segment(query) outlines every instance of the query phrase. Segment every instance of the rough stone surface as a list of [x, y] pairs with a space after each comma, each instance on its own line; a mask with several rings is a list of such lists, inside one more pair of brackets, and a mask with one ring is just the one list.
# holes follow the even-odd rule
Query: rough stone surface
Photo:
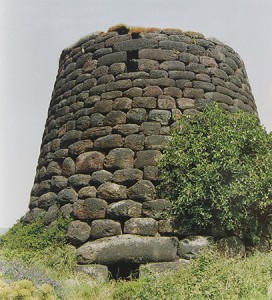
[[125, 218], [132, 217], [136, 218], [141, 216], [142, 208], [142, 204], [139, 203], [132, 200], [125, 200], [114, 203], [113, 203], [108, 206], [107, 213], [109, 216], [110, 217], [114, 219], [121, 219]]
[[210, 248], [213, 243], [213, 238], [209, 236], [210, 237], [200, 236], [189, 236], [179, 242], [178, 253], [179, 256], [186, 259], [196, 258], [201, 252], [203, 250]]
[[87, 223], [76, 220], [69, 223], [68, 230], [66, 235], [69, 241], [70, 242], [75, 245], [79, 245], [83, 243], [89, 239], [91, 229], [89, 225]]
[[245, 246], [243, 242], [237, 237], [235, 236], [231, 236], [233, 237], [227, 237], [220, 239], [217, 243], [217, 247], [220, 252], [225, 256], [232, 257], [244, 257], [246, 253], [245, 250]]
[[118, 236], [102, 238], [95, 241], [86, 243], [77, 250], [78, 260], [79, 264], [88, 264], [95, 263], [109, 265], [119, 263], [138, 263], [155, 262], [174, 261], [176, 256], [178, 243], [177, 239], [168, 237], [144, 237], [132, 235], [120, 235]]
[[154, 219], [150, 218], [132, 218], [125, 222], [124, 227], [124, 233], [131, 234], [135, 234], [145, 236], [155, 236], [158, 232], [158, 225], [156, 221]]
[[118, 235], [122, 234], [121, 224], [118, 222], [113, 220], [107, 219], [103, 219], [105, 220], [94, 220], [91, 225], [91, 229], [90, 234], [91, 239], [97, 239], [99, 238], [111, 236]]
[[[170, 219], [165, 212], [169, 207], [159, 190], [160, 178], [158, 163], [171, 135], [171, 129], [183, 114], [198, 114], [206, 103], [216, 102], [228, 112], [245, 111], [258, 113], [256, 108], [243, 61], [233, 49], [214, 39], [206, 39], [202, 34], [172, 29], [155, 29], [137, 32], [127, 32], [126, 27], [105, 33], [88, 35], [72, 46], [64, 50], [60, 58], [58, 72], [49, 108], [33, 187], [31, 191], [29, 209], [24, 218], [25, 222], [31, 222], [41, 216], [47, 226], [53, 224], [58, 213], [89, 225], [93, 233], [92, 239], [98, 239], [108, 234], [119, 235], [125, 230], [141, 236], [153, 228], [150, 224], [149, 230], [141, 230], [150, 217], [156, 224], [156, 236], [176, 236], [185, 239], [183, 226]], [[237, 244], [243, 253], [242, 245], [232, 239], [220, 241], [219, 244]], [[217, 240], [227, 236], [225, 232], [217, 234], [214, 228], [212, 234]], [[136, 250], [136, 258], [140, 261], [138, 254]]]
[[93, 280], [100, 284], [103, 284], [109, 281], [109, 272], [107, 266], [103, 265], [95, 264], [91, 265], [77, 265], [76, 267], [76, 271], [79, 272], [84, 273], [90, 276], [92, 280]]
[[107, 206], [107, 202], [105, 200], [97, 198], [86, 198], [88, 199], [76, 201], [73, 205], [73, 215], [76, 219], [83, 220], [98, 219], [105, 218]]
[[140, 266], [139, 271], [139, 276], [140, 278], [144, 276], [152, 275], [152, 276], [168, 274], [174, 273], [182, 269], [185, 269], [191, 263], [187, 260], [183, 259], [173, 262], [167, 262], [151, 263], [145, 264]]

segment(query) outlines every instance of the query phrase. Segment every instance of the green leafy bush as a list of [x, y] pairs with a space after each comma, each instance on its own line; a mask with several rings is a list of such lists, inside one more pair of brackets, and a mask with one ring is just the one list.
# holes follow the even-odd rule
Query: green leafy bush
[[253, 114], [243, 112], [231, 113], [225, 113], [216, 103], [206, 107], [203, 112], [196, 115], [182, 115], [172, 132], [172, 138], [160, 162], [162, 189], [173, 205], [173, 213], [180, 221], [186, 230], [192, 230], [205, 231], [210, 228], [219, 226], [228, 231], [241, 234], [247, 242], [256, 242], [261, 234], [265, 234], [265, 230], [271, 224], [272, 194], [272, 135], [267, 133], [260, 124], [258, 118]]

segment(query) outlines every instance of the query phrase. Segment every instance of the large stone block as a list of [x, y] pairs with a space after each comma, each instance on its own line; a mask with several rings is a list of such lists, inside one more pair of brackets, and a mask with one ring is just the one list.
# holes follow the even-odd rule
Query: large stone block
[[78, 262], [81, 264], [88, 264], [95, 263], [108, 265], [120, 263], [136, 263], [157, 262], [174, 261], [176, 257], [178, 242], [176, 238], [164, 237], [144, 237], [132, 235], [118, 235], [120, 236], [102, 238], [92, 242], [88, 242], [77, 249]]

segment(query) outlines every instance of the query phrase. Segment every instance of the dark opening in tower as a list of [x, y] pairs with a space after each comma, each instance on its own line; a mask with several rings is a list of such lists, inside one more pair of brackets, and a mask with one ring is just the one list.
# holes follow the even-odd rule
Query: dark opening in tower
[[138, 60], [137, 62], [138, 56], [138, 50], [130, 50], [132, 51], [127, 51], [127, 72], [134, 72], [138, 71]]

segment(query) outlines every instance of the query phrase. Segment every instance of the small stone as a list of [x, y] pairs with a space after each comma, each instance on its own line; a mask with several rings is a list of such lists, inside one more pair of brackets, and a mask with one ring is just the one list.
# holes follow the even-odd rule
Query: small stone
[[111, 150], [107, 156], [106, 156], [104, 164], [105, 168], [110, 169], [118, 169], [133, 168], [134, 164], [134, 153], [131, 149], [125, 148], [118, 148], [120, 149], [115, 149]]
[[102, 183], [97, 190], [98, 197], [107, 200], [111, 202], [118, 200], [126, 199], [127, 197], [127, 190], [125, 186], [121, 185], [111, 182], [104, 182], [106, 183]]
[[106, 127], [94, 127], [90, 128], [85, 131], [84, 132], [82, 137], [87, 139], [94, 139], [111, 134], [112, 130], [113, 129], [109, 126], [104, 126]]
[[179, 57], [178, 56], [175, 52], [174, 50], [153, 49], [141, 49], [139, 52], [139, 58], [142, 59], [152, 59], [160, 61], [175, 60]]
[[68, 147], [68, 154], [71, 156], [77, 156], [85, 152], [86, 152], [90, 151], [93, 147], [93, 142], [90, 140], [82, 140], [73, 144]]
[[183, 258], [188, 259], [196, 258], [196, 257], [200, 255], [201, 251], [206, 250], [204, 249], [209, 249], [214, 242], [212, 237], [210, 236], [207, 237], [203, 236], [190, 236], [182, 240], [180, 240], [178, 250], [178, 255]]
[[94, 172], [93, 171], [91, 179], [92, 183], [97, 184], [95, 185], [99, 185], [108, 181], [111, 181], [112, 179], [112, 173], [109, 172], [105, 170], [102, 170]]
[[76, 201], [78, 197], [76, 192], [71, 188], [67, 188], [60, 191], [57, 195], [57, 202], [61, 204], [72, 203]]
[[71, 144], [80, 140], [81, 138], [82, 132], [80, 131], [74, 130], [70, 130], [70, 131], [63, 135], [61, 139], [61, 146], [62, 148], [66, 148]]
[[159, 233], [164, 234], [173, 234], [174, 232], [174, 230], [172, 226], [171, 221], [166, 219], [167, 220], [159, 220], [158, 223], [158, 229]]
[[115, 63], [111, 64], [109, 69], [109, 73], [114, 75], [114, 76], [124, 73], [126, 69], [126, 64], [121, 62], [122, 63]]
[[[156, 135], [150, 135], [145, 138], [145, 145], [146, 149], [151, 150], [161, 150], [165, 149], [170, 139], [170, 136]], [[141, 150], [140, 148], [139, 150]]]
[[73, 204], [67, 204], [63, 205], [60, 209], [61, 212], [63, 217], [66, 218], [70, 218], [73, 210], [72, 205]]
[[153, 200], [155, 196], [156, 190], [154, 186], [150, 181], [145, 180], [141, 180], [128, 189], [128, 194], [127, 192], [128, 197], [134, 200], [139, 201], [144, 201]]
[[129, 79], [125, 79], [127, 80], [120, 80], [106, 84], [106, 91], [120, 90], [124, 90], [128, 89], [132, 87], [132, 81]]
[[83, 153], [78, 156], [76, 160], [76, 172], [78, 173], [89, 174], [95, 171], [97, 171], [103, 169], [103, 165], [105, 156], [102, 153], [94, 151], [89, 152]]
[[246, 254], [245, 247], [244, 243], [237, 237], [235, 236], [231, 236], [233, 237], [227, 237], [220, 239], [217, 243], [217, 247], [220, 253], [225, 256], [232, 257], [245, 257]]
[[107, 213], [111, 218], [116, 219], [130, 218], [135, 217], [133, 218], [141, 217], [142, 205], [141, 203], [136, 202], [132, 200], [124, 200], [114, 203], [110, 204], [108, 208]]
[[157, 166], [159, 160], [161, 156], [161, 152], [157, 150], [146, 150], [142, 151], [138, 151], [136, 155], [135, 167], [138, 168], [142, 168], [146, 166]]
[[160, 97], [159, 95], [158, 102], [158, 108], [161, 109], [172, 109], [176, 108], [176, 102], [174, 98], [170, 96], [166, 95], [161, 95]]
[[84, 200], [79, 200], [73, 204], [73, 216], [78, 219], [81, 220], [100, 219], [105, 217], [107, 207], [107, 203], [105, 200], [97, 198], [88, 198]]
[[144, 135], [151, 135], [155, 134], [155, 135], [160, 133], [161, 125], [160, 123], [156, 122], [145, 122], [141, 124], [141, 131], [142, 131]]
[[147, 119], [147, 113], [145, 109], [143, 108], [134, 108], [130, 110], [129, 110], [127, 114], [127, 122], [130, 123], [140, 124], [146, 121]]
[[113, 175], [113, 181], [118, 183], [125, 184], [132, 184], [137, 182], [138, 181], [143, 179], [143, 173], [141, 170], [130, 168], [126, 168], [128, 169], [123, 169], [115, 171]]
[[97, 149], [107, 149], [118, 148], [123, 146], [123, 141], [121, 135], [115, 134], [112, 134], [96, 139], [94, 143], [94, 148]]
[[168, 71], [176, 70], [185, 71], [185, 64], [183, 62], [179, 61], [165, 61], [161, 63], [160, 66], [161, 69]]
[[145, 202], [144, 202], [142, 207], [143, 211], [143, 215], [147, 217], [150, 217], [155, 219], [159, 219], [164, 217], [164, 213], [165, 215], [169, 210], [171, 206], [171, 203], [168, 201], [164, 199], [155, 199], [157, 200], [153, 200]]
[[136, 97], [141, 97], [143, 92], [141, 88], [137, 87], [133, 87], [125, 91], [123, 92], [125, 93], [123, 93], [125, 97], [131, 98]]
[[109, 272], [107, 266], [103, 265], [95, 264], [91, 265], [77, 265], [76, 270], [78, 272], [84, 273], [91, 277], [91, 279], [95, 281], [100, 284], [104, 284], [108, 282], [109, 280]]
[[171, 118], [171, 112], [166, 110], [162, 110], [154, 109], [149, 112], [148, 120], [149, 119], [151, 121], [155, 121], [159, 122], [163, 125], [168, 125], [169, 121]]
[[122, 92], [120, 91], [109, 91], [111, 92], [102, 93], [101, 96], [102, 100], [109, 100], [114, 99], [120, 97], [122, 97]]
[[51, 206], [56, 203], [57, 198], [56, 194], [52, 192], [48, 192], [40, 196], [35, 202], [36, 206], [43, 209], [47, 209]]
[[111, 100], [102, 100], [100, 101], [95, 103], [94, 108], [94, 112], [97, 113], [107, 113], [111, 111], [112, 111], [112, 109], [113, 101]]
[[103, 115], [99, 113], [95, 113], [90, 116], [90, 120], [91, 126], [95, 127], [99, 126], [103, 126], [104, 124], [105, 115], [104, 117]]
[[96, 188], [93, 186], [87, 186], [82, 188], [81, 188], [78, 193], [78, 197], [79, 199], [94, 198], [96, 197]]
[[203, 89], [191, 88], [186, 88], [183, 92], [184, 97], [187, 98], [200, 99], [204, 97], [204, 91]]
[[91, 229], [90, 236], [92, 239], [96, 239], [109, 236], [113, 236], [117, 235], [122, 234], [121, 224], [119, 222], [112, 220], [108, 219], [104, 219], [102, 220], [94, 220], [91, 225]]
[[117, 98], [114, 100], [113, 107], [114, 110], [122, 110], [127, 111], [132, 108], [132, 99], [125, 97], [121, 98]]
[[51, 187], [52, 191], [57, 192], [58, 192], [63, 189], [67, 187], [68, 179], [63, 176], [53, 176], [51, 182]]
[[117, 52], [109, 54], [103, 56], [98, 59], [97, 64], [99, 66], [109, 66], [115, 63], [126, 62], [127, 58], [127, 54], [126, 51], [119, 51], [121, 52]]
[[205, 56], [200, 56], [200, 63], [206, 67], [218, 67], [218, 65], [213, 57]]
[[195, 100], [188, 98], [178, 98], [177, 100], [177, 104], [178, 108], [183, 110], [193, 108], [195, 107]]
[[125, 222], [124, 227], [124, 233], [132, 234], [136, 234], [146, 236], [154, 236], [157, 234], [158, 230], [158, 225], [156, 221], [154, 219], [150, 218], [130, 218], [129, 220]]
[[158, 181], [159, 179], [159, 171], [158, 167], [154, 166], [145, 166], [144, 169], [144, 178], [145, 180]]
[[50, 206], [44, 217], [44, 221], [45, 225], [49, 225], [50, 224], [56, 220], [57, 220], [59, 211], [59, 209], [57, 205], [52, 205], [54, 206]]
[[156, 108], [156, 99], [153, 97], [134, 97], [133, 102], [133, 107], [136, 108], [145, 108], [149, 109]]
[[116, 125], [113, 129], [114, 132], [115, 130], [117, 134], [118, 133], [122, 135], [126, 135], [125, 136], [132, 134], [140, 132], [139, 131], [140, 126], [136, 124], [119, 124], [121, 125]]
[[89, 225], [87, 223], [77, 220], [69, 223], [68, 230], [66, 236], [69, 242], [70, 242], [74, 245], [79, 245], [85, 242], [89, 239], [91, 229]]
[[125, 113], [121, 111], [111, 111], [111, 112], [107, 114], [104, 120], [104, 124], [110, 126], [114, 126], [119, 124], [123, 124], [126, 123], [126, 113]]
[[46, 171], [46, 175], [49, 177], [51, 177], [57, 175], [61, 175], [62, 173], [62, 171], [58, 163], [53, 161], [51, 161], [47, 167]]
[[143, 90], [144, 92], [144, 96], [147, 97], [158, 97], [158, 96], [163, 94], [163, 93], [162, 89], [158, 86], [148, 86]]
[[77, 174], [70, 176], [68, 180], [68, 184], [74, 188], [81, 188], [85, 186], [88, 186], [90, 181], [91, 177], [90, 175], [82, 174]]
[[129, 135], [125, 138], [124, 147], [128, 148], [135, 151], [142, 150], [144, 149], [144, 146], [145, 138], [143, 134], [131, 134], [133, 135]]
[[155, 60], [145, 59], [138, 59], [138, 67], [139, 71], [143, 71], [150, 72], [151, 70], [158, 69], [159, 67], [159, 62]]

